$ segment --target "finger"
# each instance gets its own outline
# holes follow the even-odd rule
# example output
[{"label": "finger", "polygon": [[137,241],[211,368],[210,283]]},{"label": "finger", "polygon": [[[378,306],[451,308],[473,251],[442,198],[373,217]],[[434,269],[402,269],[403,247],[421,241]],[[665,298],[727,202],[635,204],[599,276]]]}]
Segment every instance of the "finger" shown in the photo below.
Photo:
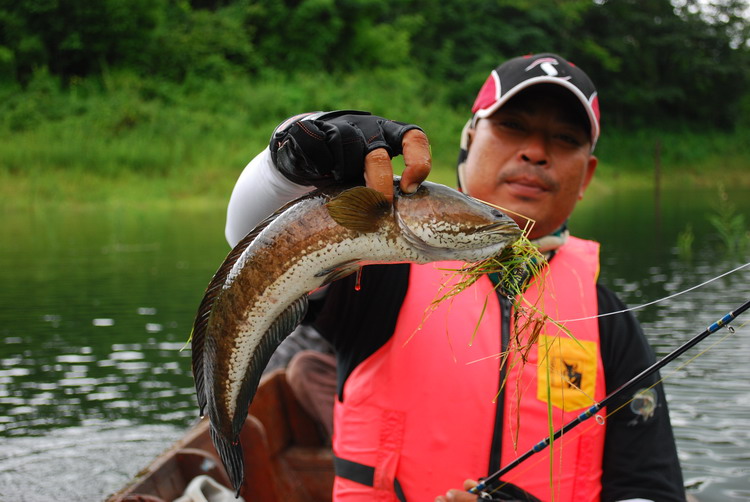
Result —
[{"label": "finger", "polygon": [[463,488],[467,491],[477,486],[478,482],[474,480],[470,479],[468,479],[464,481]]},{"label": "finger", "polygon": [[384,148],[379,148],[369,152],[365,158],[365,181],[367,186],[376,190],[384,194],[387,199],[392,202],[393,198],[393,168],[389,154]]},{"label": "finger", "polygon": [[413,129],[408,131],[404,136],[402,144],[405,167],[401,180],[400,186],[403,191],[407,193],[412,193],[416,191],[420,183],[426,179],[431,169],[431,154],[429,141],[425,133],[418,129]]},{"label": "finger", "polygon": [[473,502],[478,500],[477,496],[461,490],[452,489],[447,491],[447,492],[443,498],[446,502]]}]

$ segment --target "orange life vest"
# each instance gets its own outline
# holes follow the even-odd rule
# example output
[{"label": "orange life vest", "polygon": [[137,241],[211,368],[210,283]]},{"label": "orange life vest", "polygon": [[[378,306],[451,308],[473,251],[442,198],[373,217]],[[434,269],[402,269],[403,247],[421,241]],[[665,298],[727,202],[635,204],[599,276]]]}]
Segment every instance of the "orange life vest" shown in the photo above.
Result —
[{"label": "orange life vest", "polygon": [[[525,365],[518,355],[508,361],[503,405],[502,450],[500,465],[489,465],[500,381],[501,309],[491,282],[486,276],[452,300],[442,303],[426,317],[425,313],[446,278],[444,269],[457,269],[461,263],[444,263],[410,267],[409,287],[392,338],[351,373],[344,386],[342,402],[335,402],[334,447],[338,467],[350,474],[335,478],[334,499],[338,501],[391,500],[425,501],[463,484],[464,479],[475,479],[505,465],[569,421],[605,396],[604,374],[599,349],[598,321],[594,318],[567,323],[571,335],[548,321],[527,353]],[[584,424],[517,467],[505,478],[543,500],[569,501],[599,500],[605,426]],[[540,291],[535,283],[524,295],[524,302],[534,304],[554,320],[588,318],[597,315],[598,244],[570,237],[552,259]],[[531,333],[525,330],[517,343],[526,344]]]}]

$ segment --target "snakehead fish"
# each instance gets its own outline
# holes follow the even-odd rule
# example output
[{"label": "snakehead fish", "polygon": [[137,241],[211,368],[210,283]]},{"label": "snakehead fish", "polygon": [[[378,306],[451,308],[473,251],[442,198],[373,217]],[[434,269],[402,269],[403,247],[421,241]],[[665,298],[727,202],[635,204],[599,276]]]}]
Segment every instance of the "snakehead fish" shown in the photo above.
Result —
[{"label": "snakehead fish", "polygon": [[239,436],[262,373],[276,347],[301,321],[306,311],[309,292],[358,270],[362,265],[380,263],[425,263],[443,260],[474,262],[492,257],[521,236],[521,230],[506,214],[442,185],[424,182],[415,194],[403,194],[395,180],[392,205],[381,193],[366,187],[333,187],[317,190],[286,205],[255,228],[232,250],[211,281],[197,313],[192,336],[192,366],[201,414],[208,413],[211,437],[238,495],[244,478],[242,451]]}]

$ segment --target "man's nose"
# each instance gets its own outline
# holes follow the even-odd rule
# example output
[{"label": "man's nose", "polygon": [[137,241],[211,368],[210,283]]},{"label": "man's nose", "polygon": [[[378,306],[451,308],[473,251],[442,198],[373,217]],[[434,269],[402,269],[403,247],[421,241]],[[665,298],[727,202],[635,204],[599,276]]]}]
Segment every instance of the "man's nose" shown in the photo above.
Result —
[{"label": "man's nose", "polygon": [[548,156],[545,139],[542,134],[532,134],[527,137],[525,144],[519,151],[520,158],[524,161],[535,165],[544,166],[548,165]]}]

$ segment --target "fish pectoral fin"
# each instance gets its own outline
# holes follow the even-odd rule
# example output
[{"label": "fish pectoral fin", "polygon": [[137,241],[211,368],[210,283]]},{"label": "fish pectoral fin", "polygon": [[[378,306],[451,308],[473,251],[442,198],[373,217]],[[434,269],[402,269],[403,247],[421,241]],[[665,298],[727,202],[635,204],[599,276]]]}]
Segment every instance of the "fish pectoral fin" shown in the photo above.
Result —
[{"label": "fish pectoral fin", "polygon": [[378,228],[379,220],[391,211],[391,204],[381,192],[361,185],[344,191],[326,203],[329,214],[334,221],[345,228],[361,232],[375,232]]},{"label": "fish pectoral fin", "polygon": [[[264,339],[269,340],[269,343],[277,345],[281,343],[300,323],[306,314],[308,306],[308,299],[307,295],[303,295],[288,306],[282,314],[278,316],[265,335]],[[268,357],[272,354],[276,347],[274,345],[269,352]]]},{"label": "fish pectoral fin", "polygon": [[231,425],[231,433],[232,437],[238,437],[246,419],[248,408],[254,398],[264,370],[267,366],[273,354],[286,337],[301,323],[307,311],[308,303],[307,295],[303,295],[290,304],[273,322],[254,348],[240,390]]},{"label": "fish pectoral fin", "polygon": [[361,267],[360,263],[361,259],[352,259],[336,265],[336,266],[321,270],[315,274],[315,277],[325,277],[324,281],[321,287],[331,283],[332,282],[347,276],[357,271]]}]

